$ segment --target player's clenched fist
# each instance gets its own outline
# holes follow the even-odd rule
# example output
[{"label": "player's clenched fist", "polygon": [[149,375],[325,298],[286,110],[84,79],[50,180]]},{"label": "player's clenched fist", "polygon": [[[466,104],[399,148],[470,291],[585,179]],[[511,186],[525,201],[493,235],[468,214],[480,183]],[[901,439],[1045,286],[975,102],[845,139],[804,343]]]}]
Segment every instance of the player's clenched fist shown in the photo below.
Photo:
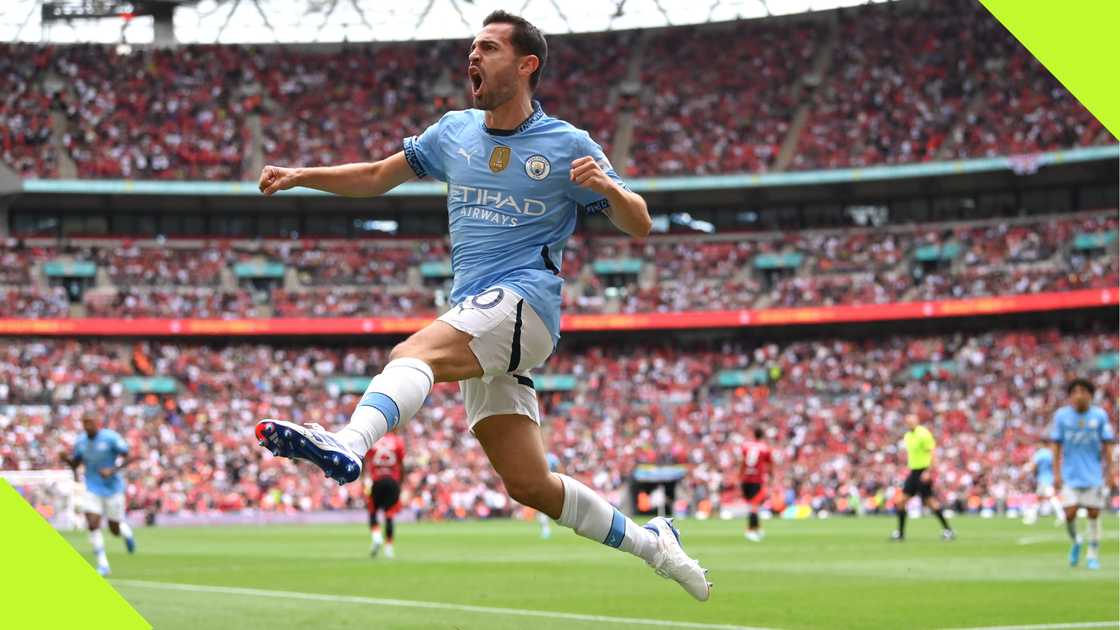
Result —
[{"label": "player's clenched fist", "polygon": [[574,160],[571,164],[570,178],[572,182],[601,194],[605,195],[616,186],[591,155]]},{"label": "player's clenched fist", "polygon": [[289,189],[297,185],[296,176],[298,169],[273,166],[265,166],[262,170],[259,182],[259,188],[264,195],[271,195],[277,191]]}]

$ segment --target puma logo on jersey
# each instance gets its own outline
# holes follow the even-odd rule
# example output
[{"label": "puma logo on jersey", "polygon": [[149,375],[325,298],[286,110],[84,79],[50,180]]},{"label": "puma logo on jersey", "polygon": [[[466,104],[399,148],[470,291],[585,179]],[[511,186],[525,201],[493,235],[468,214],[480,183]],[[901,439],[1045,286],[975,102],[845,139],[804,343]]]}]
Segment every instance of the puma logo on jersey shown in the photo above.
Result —
[{"label": "puma logo on jersey", "polygon": [[468,152],[462,147],[457,148],[457,153],[461,155],[466,159],[468,166],[470,166],[471,157],[472,157],[475,151]]}]

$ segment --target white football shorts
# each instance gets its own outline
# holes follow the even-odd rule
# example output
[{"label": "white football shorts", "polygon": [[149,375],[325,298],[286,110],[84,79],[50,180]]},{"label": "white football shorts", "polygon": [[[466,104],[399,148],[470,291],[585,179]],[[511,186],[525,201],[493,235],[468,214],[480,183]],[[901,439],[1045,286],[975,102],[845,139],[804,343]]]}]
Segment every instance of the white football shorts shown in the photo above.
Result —
[{"label": "white football shorts", "polygon": [[1063,485],[1060,494],[1061,505],[1065,508],[1074,507],[1074,506],[1099,509],[1104,507],[1105,501],[1105,491],[1103,486],[1099,486],[1084,488],[1073,488],[1067,485]]},{"label": "white football shorts", "polygon": [[518,414],[527,416],[539,425],[540,419],[538,400],[530,372],[545,362],[553,350],[553,340],[546,326],[531,306],[519,295],[506,287],[492,287],[476,295],[470,296],[438,318],[455,328],[473,336],[470,346],[485,374],[481,377],[460,381],[469,424],[472,429],[478,422],[493,415]]},{"label": "white football shorts", "polygon": [[83,513],[100,515],[110,521],[119,522],[124,521],[125,513],[125,493],[121,492],[107,497],[96,495],[87,489],[80,504],[80,508]]}]

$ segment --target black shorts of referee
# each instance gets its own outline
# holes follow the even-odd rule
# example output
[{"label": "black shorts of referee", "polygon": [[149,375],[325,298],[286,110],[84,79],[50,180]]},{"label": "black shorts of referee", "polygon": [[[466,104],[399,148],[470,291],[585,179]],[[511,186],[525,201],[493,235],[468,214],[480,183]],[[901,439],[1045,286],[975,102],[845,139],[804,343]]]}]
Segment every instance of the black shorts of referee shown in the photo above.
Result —
[{"label": "black shorts of referee", "polygon": [[932,480],[926,481],[922,481],[922,476],[927,469],[923,468],[921,469],[912,469],[907,477],[903,487],[903,492],[907,495],[920,497],[923,501],[933,496],[933,489]]}]

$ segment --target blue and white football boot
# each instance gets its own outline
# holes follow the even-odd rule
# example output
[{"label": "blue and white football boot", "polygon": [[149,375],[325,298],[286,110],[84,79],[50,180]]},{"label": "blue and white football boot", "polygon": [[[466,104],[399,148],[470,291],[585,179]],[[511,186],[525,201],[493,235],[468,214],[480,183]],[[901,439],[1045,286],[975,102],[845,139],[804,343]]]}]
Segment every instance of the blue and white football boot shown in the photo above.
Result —
[{"label": "blue and white football boot", "polygon": [[654,562],[649,563],[658,575],[676,581],[691,595],[699,601],[708,601],[712,584],[707,581],[707,570],[703,569],[696,560],[688,556],[681,545],[679,532],[672,524],[672,520],[664,517],[656,517],[643,526],[657,535],[657,554]]},{"label": "blue and white football boot", "polygon": [[1072,568],[1078,566],[1081,554],[1082,544],[1079,539],[1072,543],[1069,554],[1069,563]]},{"label": "blue and white football boot", "polygon": [[362,469],[362,459],[323,427],[313,423],[301,426],[290,422],[272,419],[264,419],[256,425],[255,432],[260,444],[276,456],[309,461],[324,471],[326,477],[333,479],[341,486],[359,479]]}]

